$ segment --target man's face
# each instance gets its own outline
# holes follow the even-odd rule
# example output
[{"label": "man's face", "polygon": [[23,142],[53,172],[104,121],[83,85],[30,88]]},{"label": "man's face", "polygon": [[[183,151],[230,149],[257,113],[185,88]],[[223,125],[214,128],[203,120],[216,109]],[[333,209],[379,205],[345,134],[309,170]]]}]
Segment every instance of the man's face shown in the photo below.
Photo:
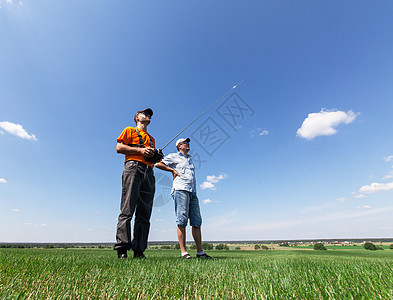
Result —
[{"label": "man's face", "polygon": [[190,147],[189,142],[180,142],[178,146],[179,150],[182,150],[187,152],[190,151]]},{"label": "man's face", "polygon": [[151,121],[151,116],[145,112],[142,112],[137,115],[136,120],[142,123],[149,124]]}]

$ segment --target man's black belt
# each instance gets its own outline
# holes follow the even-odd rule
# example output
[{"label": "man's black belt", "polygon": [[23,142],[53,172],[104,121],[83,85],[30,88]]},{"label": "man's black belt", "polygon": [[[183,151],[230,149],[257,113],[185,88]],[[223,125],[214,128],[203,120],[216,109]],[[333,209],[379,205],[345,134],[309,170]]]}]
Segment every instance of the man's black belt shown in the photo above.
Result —
[{"label": "man's black belt", "polygon": [[133,160],[129,160],[127,161],[123,164],[127,164],[129,162],[135,162],[139,164],[137,165],[142,165],[143,167],[147,167],[148,169],[153,170],[152,167],[151,167],[148,165],[142,162]]}]

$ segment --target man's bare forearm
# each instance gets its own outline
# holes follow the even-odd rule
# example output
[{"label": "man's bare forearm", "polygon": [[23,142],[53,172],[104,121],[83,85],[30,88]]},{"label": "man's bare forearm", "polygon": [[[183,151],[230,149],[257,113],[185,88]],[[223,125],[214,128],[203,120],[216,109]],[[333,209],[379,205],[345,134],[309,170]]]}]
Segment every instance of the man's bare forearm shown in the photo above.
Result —
[{"label": "man's bare forearm", "polygon": [[154,152],[152,148],[144,148],[132,147],[122,143],[117,143],[116,148],[117,153],[118,153],[126,155],[141,154],[145,156],[146,157],[152,157],[154,153]]},{"label": "man's bare forearm", "polygon": [[156,167],[160,169],[161,170],[169,172],[173,172],[173,169],[169,167],[165,164],[161,162],[157,163],[156,162],[155,167]]},{"label": "man's bare forearm", "polygon": [[164,171],[171,172],[173,176],[173,179],[177,178],[175,177],[180,177],[180,176],[176,170],[167,166],[165,163],[161,162],[157,163],[154,165],[159,169],[163,170]]},{"label": "man's bare forearm", "polygon": [[143,149],[145,148],[132,147],[122,143],[117,143],[116,148],[117,153],[118,153],[126,155],[139,154],[143,154]]}]

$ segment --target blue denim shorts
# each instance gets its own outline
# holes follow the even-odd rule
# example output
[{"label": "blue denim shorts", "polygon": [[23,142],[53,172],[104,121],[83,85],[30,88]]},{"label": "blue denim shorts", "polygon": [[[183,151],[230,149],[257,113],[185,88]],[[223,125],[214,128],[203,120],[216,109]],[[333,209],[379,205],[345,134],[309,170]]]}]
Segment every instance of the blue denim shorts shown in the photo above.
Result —
[{"label": "blue denim shorts", "polygon": [[190,225],[196,227],[201,227],[202,223],[202,220],[200,212],[199,201],[195,192],[190,192],[182,190],[175,190],[173,196],[175,204],[176,224],[186,228],[189,218],[190,222]]}]

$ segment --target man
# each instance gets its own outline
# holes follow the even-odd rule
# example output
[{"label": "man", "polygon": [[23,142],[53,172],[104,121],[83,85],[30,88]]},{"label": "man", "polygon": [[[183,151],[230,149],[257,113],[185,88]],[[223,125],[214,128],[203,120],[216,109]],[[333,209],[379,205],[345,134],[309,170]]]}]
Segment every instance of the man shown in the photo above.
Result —
[{"label": "man", "polygon": [[[155,179],[153,171],[154,164],[145,159],[154,155],[155,142],[154,138],[147,133],[147,126],[150,124],[153,111],[149,108],[136,112],[134,119],[137,127],[126,127],[117,139],[116,152],[125,155],[125,162],[122,177],[121,211],[118,220],[116,238],[117,242],[113,250],[117,250],[118,258],[123,259],[127,258],[127,250],[133,249],[135,258],[145,258],[144,252],[147,247],[147,243],[150,225],[150,220],[155,190]],[[131,220],[135,212],[133,236],[131,240]]]},{"label": "man", "polygon": [[160,162],[156,164],[156,167],[162,170],[170,172],[173,174],[173,181],[172,194],[175,204],[175,208],[177,228],[177,234],[181,252],[181,257],[185,259],[190,259],[191,257],[186,248],[186,227],[189,219],[192,227],[192,233],[195,243],[197,251],[196,257],[199,258],[210,259],[211,257],[204,252],[202,248],[201,228],[202,220],[200,212],[199,201],[196,194],[196,189],[195,168],[189,152],[190,151],[189,138],[177,140],[176,145],[178,152],[169,154]]}]

